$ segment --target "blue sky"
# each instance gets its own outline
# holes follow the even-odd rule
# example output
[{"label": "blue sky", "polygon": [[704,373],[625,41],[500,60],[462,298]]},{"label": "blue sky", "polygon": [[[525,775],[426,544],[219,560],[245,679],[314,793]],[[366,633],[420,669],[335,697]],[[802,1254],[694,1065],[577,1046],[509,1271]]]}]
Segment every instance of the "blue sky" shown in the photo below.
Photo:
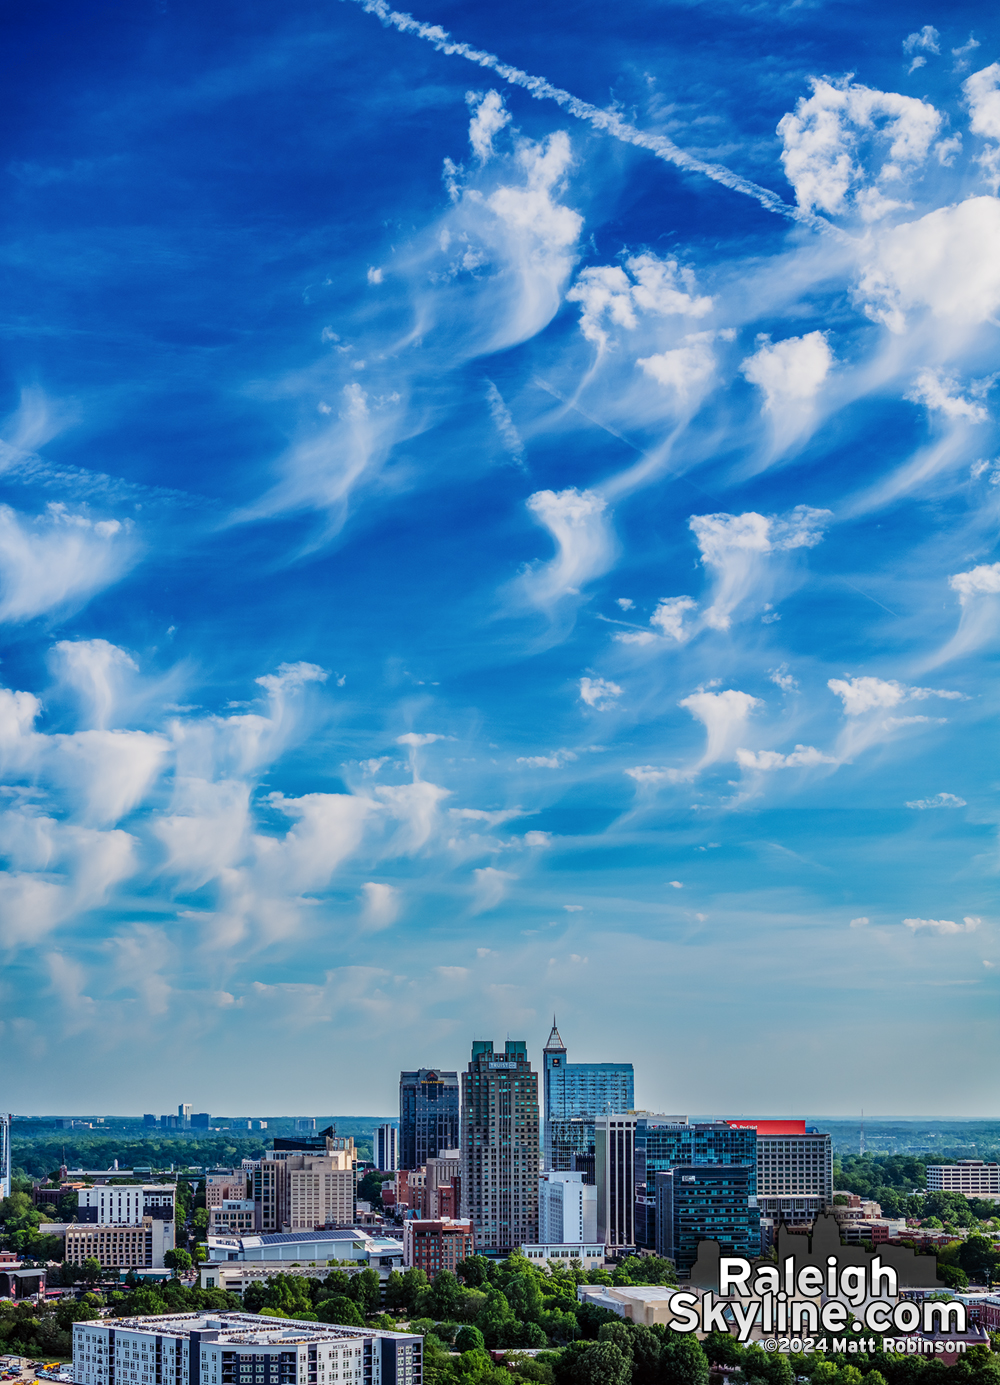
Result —
[{"label": "blue sky", "polygon": [[639,1104],[667,1111],[995,1115],[997,1012],[997,647],[1000,630],[998,395],[1000,68],[995,20],[987,7],[836,4],[437,5],[410,18],[379,4],[198,5],[160,0],[130,8],[38,4],[9,21],[5,81],[0,558],[0,1010],[7,1105],[25,1113],[63,1109],[392,1112],[400,1066],[465,1064],[472,1037],[525,1037],[537,1059],[554,1009],[574,1060],[633,1060]]}]

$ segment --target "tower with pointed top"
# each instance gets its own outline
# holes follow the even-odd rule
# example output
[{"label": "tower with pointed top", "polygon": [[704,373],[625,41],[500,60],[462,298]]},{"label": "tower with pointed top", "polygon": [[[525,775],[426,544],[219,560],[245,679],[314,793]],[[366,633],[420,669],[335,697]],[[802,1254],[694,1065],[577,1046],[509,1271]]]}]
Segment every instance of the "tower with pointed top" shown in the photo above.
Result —
[{"label": "tower with pointed top", "polygon": [[543,1051],[543,1161],[545,1169],[555,1171],[584,1171],[586,1181],[592,1181],[588,1175],[594,1156],[596,1118],[609,1112],[630,1111],[634,1106],[634,1077],[632,1064],[607,1063],[593,1064],[568,1064],[566,1048],[553,1015],[552,1029]]}]

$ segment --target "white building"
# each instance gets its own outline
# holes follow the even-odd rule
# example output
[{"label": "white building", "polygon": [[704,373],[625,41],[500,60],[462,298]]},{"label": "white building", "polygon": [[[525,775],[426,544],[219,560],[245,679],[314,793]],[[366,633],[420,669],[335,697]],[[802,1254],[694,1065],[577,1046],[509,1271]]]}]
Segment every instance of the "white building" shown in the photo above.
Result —
[{"label": "white building", "polygon": [[539,1245],[557,1245],[597,1241],[597,1187],[583,1183],[583,1174],[579,1172],[544,1171],[539,1174]]},{"label": "white building", "polygon": [[415,1335],[234,1313],[192,1313],[73,1324],[73,1378],[77,1385],[151,1385],[167,1380],[176,1385],[422,1385],[422,1337]]},{"label": "white building", "polygon": [[926,1165],[927,1191],[959,1191],[969,1197],[1000,1195],[1000,1164],[984,1162],[980,1160],[960,1160],[953,1164]]},{"label": "white building", "polygon": [[157,1219],[173,1221],[176,1192],[176,1184],[122,1185],[102,1184],[80,1190],[78,1194],[78,1209],[89,1209],[97,1214],[89,1217],[81,1216],[80,1221],[94,1221],[103,1226],[140,1225],[146,1215]]},{"label": "white building", "polygon": [[373,1150],[373,1158],[376,1169],[385,1172],[396,1172],[399,1168],[399,1134],[397,1126],[390,1124],[385,1124],[376,1128],[374,1133]]},{"label": "white building", "polygon": [[585,1270],[604,1267],[605,1261],[605,1247],[592,1241],[588,1243],[543,1244],[535,1245],[523,1245],[520,1249],[527,1258],[538,1263],[539,1268],[544,1268],[549,1260],[561,1260],[568,1263],[573,1260],[579,1260]]},{"label": "white building", "polygon": [[209,1236],[207,1240],[208,1261],[220,1263],[268,1263],[273,1274],[291,1263],[325,1265],[331,1260],[359,1262],[361,1267],[390,1270],[403,1268],[403,1254],[401,1242],[387,1237],[370,1235],[357,1227],[330,1231],[322,1230],[299,1234],[257,1234],[250,1236]]}]

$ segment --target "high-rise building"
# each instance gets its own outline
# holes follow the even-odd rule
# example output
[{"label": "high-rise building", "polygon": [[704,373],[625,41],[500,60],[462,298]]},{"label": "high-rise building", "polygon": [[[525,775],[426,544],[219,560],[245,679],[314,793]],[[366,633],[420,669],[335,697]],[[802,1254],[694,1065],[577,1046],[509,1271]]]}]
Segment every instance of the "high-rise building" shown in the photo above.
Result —
[{"label": "high-rise building", "polygon": [[462,1074],[461,1187],[462,1218],[471,1218],[476,1252],[509,1252],[520,1244],[537,1244],[538,1220],[539,1126],[538,1079],[528,1060],[526,1042],[507,1040],[502,1054],[495,1052],[491,1041],[474,1041],[468,1069]]},{"label": "high-rise building", "polygon": [[596,1237],[597,1215],[597,1191],[596,1186],[585,1184],[581,1172],[546,1171],[539,1174],[539,1243],[543,1245],[564,1245],[594,1241]]},{"label": "high-rise building", "polygon": [[773,1224],[801,1225],[810,1223],[833,1202],[832,1139],[830,1134],[807,1128],[804,1120],[751,1120],[729,1121],[732,1127],[755,1129],[757,1136],[757,1199],[762,1217],[769,1218]]},{"label": "high-rise building", "polygon": [[634,1107],[634,1076],[632,1064],[612,1063],[592,1063],[570,1064],[554,1018],[550,1035],[543,1051],[544,1085],[543,1108],[544,1134],[543,1144],[544,1168],[558,1171],[572,1171],[594,1151],[596,1117],[601,1115],[630,1110]]},{"label": "high-rise building", "polygon": [[399,1160],[399,1136],[397,1127],[392,1124],[385,1124],[376,1128],[373,1143],[373,1153],[375,1166],[379,1171],[394,1172],[400,1167]]},{"label": "high-rise building", "polygon": [[206,1112],[201,1113],[192,1113],[190,1117],[190,1124],[191,1128],[207,1129],[210,1128],[210,1114]]},{"label": "high-rise building", "polygon": [[458,1072],[438,1069],[420,1069],[400,1073],[399,1167],[409,1170],[417,1169],[445,1149],[456,1148],[459,1144],[460,1115]]},{"label": "high-rise building", "polygon": [[474,1242],[471,1224],[468,1220],[458,1220],[450,1218],[431,1218],[427,1219],[406,1219],[403,1224],[403,1259],[405,1267],[423,1269],[432,1280],[445,1269],[454,1272],[458,1262],[474,1254]]},{"label": "high-rise building", "polygon": [[760,1253],[760,1221],[752,1191],[756,1172],[753,1166],[712,1163],[704,1166],[681,1165],[667,1171],[656,1171],[653,1187],[656,1206],[656,1254],[673,1260],[680,1278],[687,1277],[697,1258],[699,1243],[704,1240],[718,1241],[723,1254],[753,1257]]},{"label": "high-rise building", "polygon": [[178,1107],[178,1121],[181,1126],[188,1127],[190,1124],[190,1120],[193,1108],[192,1103],[181,1103]]},{"label": "high-rise building", "polygon": [[301,1232],[323,1227],[352,1225],[356,1219],[356,1155],[353,1138],[336,1136],[333,1126],[316,1137],[274,1137],[273,1148],[261,1160],[245,1163],[251,1177],[257,1229],[269,1233]]},{"label": "high-rise building", "polygon": [[928,1191],[957,1191],[971,1197],[1000,1194],[1000,1164],[968,1159],[948,1164],[926,1165]]},{"label": "high-rise building", "polygon": [[639,1117],[633,1112],[598,1116],[595,1122],[595,1179],[597,1190],[597,1239],[609,1247],[617,1248],[635,1246],[635,1135]]},{"label": "high-rise building", "polygon": [[144,1127],[156,1127],[157,1123],[157,1118],[155,1114],[143,1114],[143,1123]]},{"label": "high-rise building", "polygon": [[760,1251],[760,1215],[757,1206],[757,1131],[750,1127],[740,1127],[724,1121],[688,1123],[687,1118],[640,1113],[637,1120],[635,1135],[635,1236],[637,1245],[653,1250],[657,1242],[655,1177],[657,1173],[688,1166],[697,1168],[712,1165],[740,1166],[749,1170],[746,1188],[757,1237],[755,1255]]},{"label": "high-rise building", "polygon": [[11,1125],[12,1117],[10,1113],[0,1113],[0,1197],[9,1197],[11,1193]]}]

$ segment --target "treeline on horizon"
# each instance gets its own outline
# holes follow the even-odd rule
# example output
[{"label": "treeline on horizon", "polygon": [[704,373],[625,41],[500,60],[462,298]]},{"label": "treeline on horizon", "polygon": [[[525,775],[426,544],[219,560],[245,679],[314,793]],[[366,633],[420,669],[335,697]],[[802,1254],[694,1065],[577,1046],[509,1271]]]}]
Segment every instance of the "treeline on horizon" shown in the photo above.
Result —
[{"label": "treeline on horizon", "polygon": [[[102,1132],[58,1131],[46,1130],[26,1136],[15,1126],[11,1139],[12,1165],[27,1177],[44,1179],[61,1167],[110,1170],[117,1158],[120,1168],[145,1167],[161,1170],[173,1165],[180,1170],[193,1166],[237,1166],[244,1158],[259,1159],[270,1146],[274,1131],[188,1135],[179,1138],[172,1132],[160,1136],[155,1133],[106,1135]],[[372,1158],[371,1133],[338,1126],[338,1134],[353,1136],[359,1156],[363,1161]]]}]

